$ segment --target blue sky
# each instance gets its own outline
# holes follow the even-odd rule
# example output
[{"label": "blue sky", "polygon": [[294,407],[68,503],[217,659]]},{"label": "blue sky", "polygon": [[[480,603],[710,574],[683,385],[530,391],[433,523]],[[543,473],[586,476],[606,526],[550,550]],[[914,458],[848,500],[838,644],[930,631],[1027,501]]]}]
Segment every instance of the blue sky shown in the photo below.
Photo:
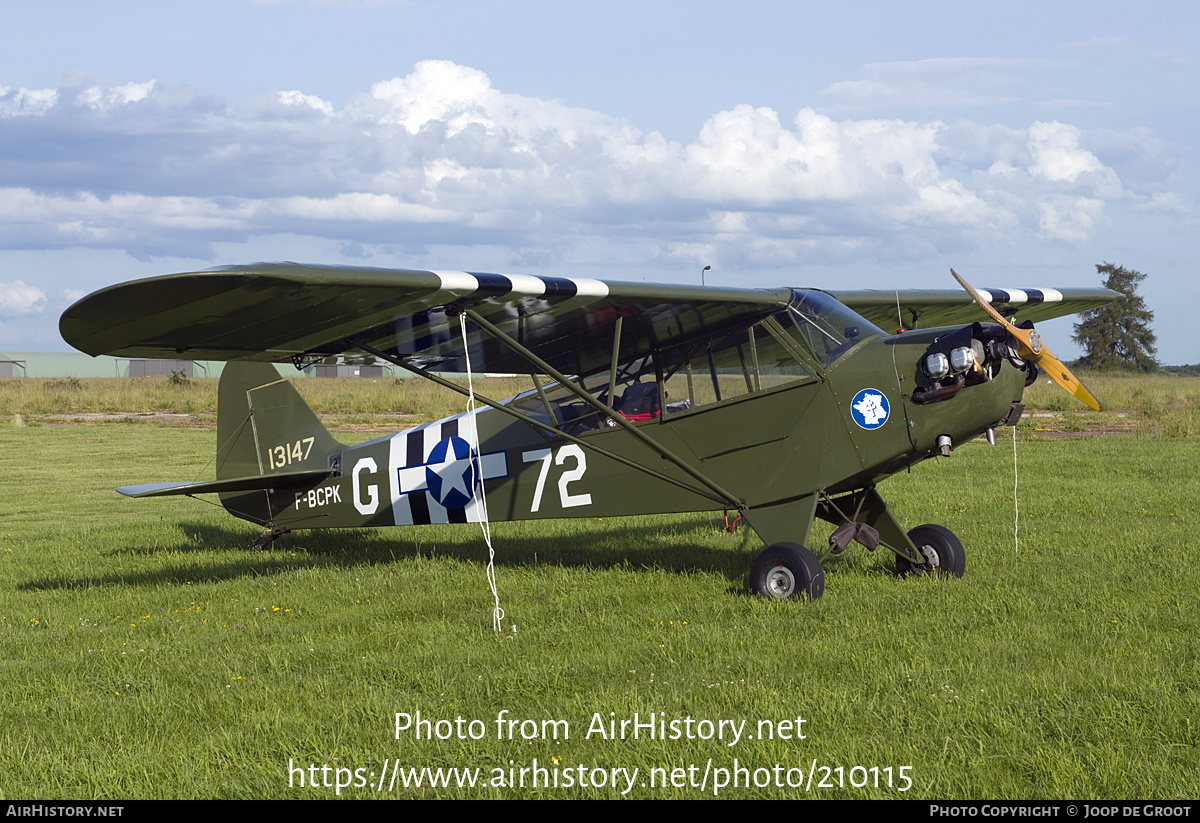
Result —
[{"label": "blue sky", "polygon": [[[1200,344],[1191,332],[1200,291],[1196,284],[1198,69],[1191,53],[1200,11],[1184,3],[843,3],[248,2],[53,2],[9,5],[0,39],[0,349],[66,350],[57,333],[57,316],[77,296],[124,279],[263,260],[557,274],[640,281],[695,282],[706,264],[709,284],[857,288],[953,287],[952,266],[979,287],[1098,286],[1095,264],[1107,261],[1142,270],[1163,363],[1200,363]],[[1074,357],[1070,320],[1042,328],[1057,354]]]}]

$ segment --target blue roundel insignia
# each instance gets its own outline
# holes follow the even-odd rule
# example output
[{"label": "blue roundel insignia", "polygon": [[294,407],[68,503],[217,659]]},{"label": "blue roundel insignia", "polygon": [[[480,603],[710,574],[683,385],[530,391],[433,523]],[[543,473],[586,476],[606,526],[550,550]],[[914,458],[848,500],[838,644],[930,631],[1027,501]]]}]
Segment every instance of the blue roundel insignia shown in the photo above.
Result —
[{"label": "blue roundel insignia", "polygon": [[886,396],[881,392],[875,389],[862,389],[856,394],[851,402],[851,413],[856,424],[865,429],[872,430],[881,427],[888,419],[890,412],[890,407]]},{"label": "blue roundel insignia", "polygon": [[475,496],[475,490],[478,480],[475,462],[472,458],[472,449],[466,440],[456,436],[445,438],[438,442],[430,452],[426,462],[426,481],[428,489],[438,503],[447,509],[461,509],[467,506]]}]

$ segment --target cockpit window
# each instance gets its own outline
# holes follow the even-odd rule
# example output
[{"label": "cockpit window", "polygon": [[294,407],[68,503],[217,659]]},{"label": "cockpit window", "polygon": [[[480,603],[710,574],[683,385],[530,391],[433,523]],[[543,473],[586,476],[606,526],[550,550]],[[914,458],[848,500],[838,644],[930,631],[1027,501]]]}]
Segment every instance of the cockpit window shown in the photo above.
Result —
[{"label": "cockpit window", "polygon": [[793,289],[794,296],[788,312],[794,324],[794,328],[806,342],[809,347],[825,365],[831,364],[861,340],[884,333],[881,329],[848,308],[826,293],[818,291]]},{"label": "cockpit window", "polygon": [[746,329],[740,329],[706,342],[662,354],[660,362],[664,380],[665,414],[675,413],[778,387],[789,383],[811,379],[807,370],[796,360],[777,336],[778,331],[771,331],[761,321]]},{"label": "cockpit window", "polygon": [[651,421],[670,415],[794,383],[816,380],[793,354],[801,346],[789,340],[782,325],[790,322],[781,314],[774,319],[739,328],[704,341],[624,363],[613,372],[605,371],[570,379],[575,386],[610,407],[615,414],[610,417],[592,407],[565,386],[551,382],[507,401],[512,407],[538,421],[572,435],[613,426],[616,415],[635,423]]}]

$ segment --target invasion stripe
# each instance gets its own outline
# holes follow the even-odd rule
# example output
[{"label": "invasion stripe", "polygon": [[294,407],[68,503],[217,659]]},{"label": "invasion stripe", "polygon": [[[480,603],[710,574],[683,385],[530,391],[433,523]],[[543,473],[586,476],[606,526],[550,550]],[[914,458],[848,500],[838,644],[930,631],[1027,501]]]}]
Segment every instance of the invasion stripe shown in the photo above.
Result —
[{"label": "invasion stripe", "polygon": [[[607,298],[609,286],[602,281],[590,279],[455,271],[434,271],[440,282],[440,288],[421,299],[418,304],[424,307],[379,327],[378,332],[390,339],[385,347],[401,355],[435,355],[456,361],[461,370],[461,347],[456,344],[459,334],[456,321],[446,315],[445,308],[452,300],[477,296],[483,300],[475,308],[482,316],[502,326],[512,318],[514,310],[520,314],[522,300],[536,301],[526,308],[533,313],[565,316],[579,307]],[[479,358],[477,365],[486,371],[485,347],[491,345],[476,330],[469,333],[472,358]]]},{"label": "invasion stripe", "polygon": [[586,278],[575,278],[573,281],[576,287],[576,294],[580,297],[589,297],[598,299],[607,297],[609,294],[609,289],[608,284],[602,281]]},{"label": "invasion stripe", "polygon": [[476,273],[472,272],[471,275],[476,278],[479,285],[479,292],[493,297],[500,297],[511,293],[515,290],[511,279],[503,275],[487,273]]},{"label": "invasion stripe", "polygon": [[459,296],[467,296],[479,290],[479,283],[476,277],[468,273],[459,271],[435,271],[431,272],[440,278],[442,290],[452,292]]},{"label": "invasion stripe", "polygon": [[394,525],[413,525],[412,513],[409,498],[412,495],[401,495],[394,500],[392,505],[393,519]]},{"label": "invasion stripe", "polygon": [[498,296],[513,294],[524,296],[541,296],[566,299],[577,297],[603,298],[609,295],[608,285],[602,281],[586,278],[578,278],[524,275],[512,275],[478,272],[446,271],[433,271],[440,281],[440,290],[451,292],[460,297],[482,292],[487,295]]},{"label": "invasion stripe", "polygon": [[1021,304],[1027,302],[1027,296],[1025,290],[1019,289],[1003,289],[1008,295],[1008,303]]},{"label": "invasion stripe", "polygon": [[420,465],[424,462],[423,439],[423,434],[416,436],[411,435],[406,438],[405,465],[408,466]]},{"label": "invasion stripe", "polygon": [[406,495],[411,511],[411,523],[415,525],[425,525],[431,523],[429,507],[428,492],[421,491]]},{"label": "invasion stripe", "polygon": [[1055,289],[1047,288],[1043,289],[986,289],[980,290],[990,296],[990,303],[1005,302],[1015,304],[1027,304],[1034,305],[1047,302],[1062,302],[1064,298],[1061,292]]},{"label": "invasion stripe", "polygon": [[545,287],[544,294],[548,297],[570,298],[576,296],[578,289],[575,281],[568,278],[550,277],[539,277]]},{"label": "invasion stripe", "polygon": [[389,439],[388,465],[384,469],[388,477],[387,487],[390,496],[393,521],[396,525],[412,525],[412,517],[408,495],[403,493],[399,467],[411,462],[412,444],[418,438],[412,437],[412,429],[397,433]]},{"label": "invasion stripe", "polygon": [[545,292],[545,284],[540,278],[528,275],[521,275],[507,274],[503,276],[510,281],[512,287],[512,291],[524,296],[533,297],[543,296]]}]

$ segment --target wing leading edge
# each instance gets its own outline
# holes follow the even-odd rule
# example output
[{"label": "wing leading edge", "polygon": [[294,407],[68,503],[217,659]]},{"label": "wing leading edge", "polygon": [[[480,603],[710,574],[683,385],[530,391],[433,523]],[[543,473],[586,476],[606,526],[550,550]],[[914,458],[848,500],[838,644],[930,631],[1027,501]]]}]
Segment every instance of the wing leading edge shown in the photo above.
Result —
[{"label": "wing leading edge", "polygon": [[[850,291],[827,290],[838,300],[882,328],[887,329],[904,328],[911,329],[964,324],[979,321],[987,322],[988,318],[968,293],[960,289],[933,290],[872,290]],[[1102,288],[1024,289],[1006,288],[976,289],[1003,315],[1017,322],[1027,320],[1038,322],[1103,306],[1120,297],[1120,293]]]}]

